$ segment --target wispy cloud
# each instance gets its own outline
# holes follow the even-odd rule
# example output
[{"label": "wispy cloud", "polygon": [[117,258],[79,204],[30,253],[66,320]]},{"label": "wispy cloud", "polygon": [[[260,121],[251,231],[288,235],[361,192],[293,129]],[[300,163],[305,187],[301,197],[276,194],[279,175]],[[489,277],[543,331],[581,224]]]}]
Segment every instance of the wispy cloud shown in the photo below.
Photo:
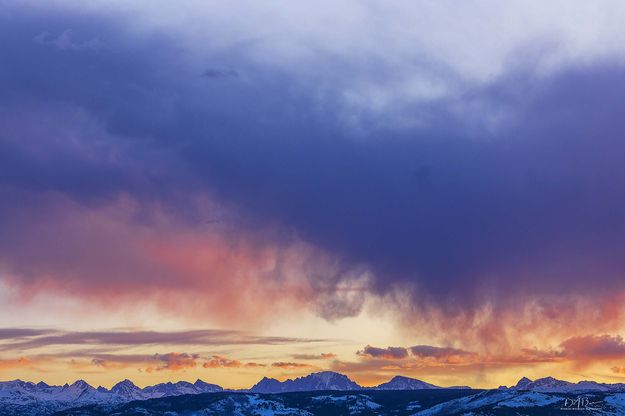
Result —
[{"label": "wispy cloud", "polygon": [[333,359],[337,357],[336,354],[332,353],[322,353],[318,354],[294,354],[291,356],[295,359],[300,360],[326,360]]},{"label": "wispy cloud", "polygon": [[19,328],[0,328],[0,340],[12,340],[24,338],[33,337],[54,333],[55,331],[48,329]]},{"label": "wispy cloud", "polygon": [[242,362],[238,360],[218,355],[213,355],[211,358],[203,363],[203,368],[250,368],[265,367],[267,364],[263,364],[254,362]]},{"label": "wispy cloud", "polygon": [[165,371],[184,371],[195,368],[214,369],[220,368],[231,369],[251,369],[267,367],[267,364],[256,362],[243,362],[239,360],[219,355],[207,355],[199,353],[183,352],[173,352],[149,354],[127,354],[123,352],[100,352],[85,350],[78,350],[74,351],[38,354],[14,359],[0,360],[0,370],[5,369],[24,367],[32,367],[38,364],[49,364],[54,363],[62,367],[68,366],[77,371],[92,373],[97,370],[102,371],[132,369],[142,372],[150,373]]},{"label": "wispy cloud", "polygon": [[32,330],[24,328],[22,329],[10,329],[0,330],[0,334],[4,334],[0,346],[0,350],[9,351],[22,351],[55,346],[82,346],[86,345],[99,346],[137,346],[160,345],[194,345],[199,346],[232,345],[250,345],[254,344],[265,345],[298,344],[303,343],[317,343],[327,341],[322,339],[314,339],[268,336],[258,336],[243,332],[227,330],[216,330],[212,329],[164,332],[154,331],[136,331],[128,330],[116,331],[76,332],[56,330]]},{"label": "wispy cloud", "polygon": [[310,364],[305,363],[291,362],[285,362],[279,361],[281,362],[273,362],[270,367],[278,368],[286,370],[295,370],[308,369],[319,368],[315,366]]}]

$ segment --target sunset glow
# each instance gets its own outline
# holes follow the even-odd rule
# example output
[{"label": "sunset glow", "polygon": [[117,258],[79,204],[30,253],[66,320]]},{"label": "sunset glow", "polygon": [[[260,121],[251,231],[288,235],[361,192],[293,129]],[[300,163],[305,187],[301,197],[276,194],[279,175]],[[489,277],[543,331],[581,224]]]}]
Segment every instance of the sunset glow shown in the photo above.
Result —
[{"label": "sunset glow", "polygon": [[490,388],[514,384],[522,377],[553,377],[570,381],[625,382],[625,83],[625,5],[620,2],[358,2],[250,2],[0,1],[0,381],[16,379],[62,385],[79,379],[108,388],[126,378],[141,386],[170,381],[201,379],[228,388],[249,388],[265,376],[283,380],[323,370],[337,371],[366,386],[374,386],[400,374],[439,385]]}]

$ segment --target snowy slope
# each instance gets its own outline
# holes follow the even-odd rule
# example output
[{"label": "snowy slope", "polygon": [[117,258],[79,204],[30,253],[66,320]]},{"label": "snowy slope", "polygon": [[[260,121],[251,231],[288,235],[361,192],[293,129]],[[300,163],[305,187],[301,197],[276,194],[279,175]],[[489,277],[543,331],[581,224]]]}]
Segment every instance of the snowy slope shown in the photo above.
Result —
[{"label": "snowy slope", "polygon": [[133,400],[144,400],[144,399],[222,391],[222,387],[198,380],[193,384],[186,382],[164,383],[142,389],[137,386],[129,380],[124,380],[116,384],[109,390],[102,387],[95,388],[82,380],[78,380],[70,385],[52,386],[42,382],[36,384],[19,380],[0,382],[0,415],[43,415],[66,408],[92,404],[108,404],[112,405],[127,402]]},{"label": "snowy slope", "polygon": [[549,377],[541,378],[534,381],[524,377],[514,386],[510,389],[523,391],[526,390],[537,392],[549,392],[554,393],[558,392],[562,393],[583,392],[588,392],[592,391],[601,392],[625,392],[625,384],[621,383],[611,384],[599,383],[592,381],[581,381],[577,383],[573,383]]}]

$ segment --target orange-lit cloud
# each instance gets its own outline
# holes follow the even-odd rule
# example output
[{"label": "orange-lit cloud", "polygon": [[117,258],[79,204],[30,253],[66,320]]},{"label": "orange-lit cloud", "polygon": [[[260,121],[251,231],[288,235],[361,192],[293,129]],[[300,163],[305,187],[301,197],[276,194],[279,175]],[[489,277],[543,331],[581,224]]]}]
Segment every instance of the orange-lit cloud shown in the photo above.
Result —
[{"label": "orange-lit cloud", "polygon": [[154,360],[162,362],[163,364],[155,368],[156,371],[169,370],[175,371],[180,370],[187,368],[191,368],[196,366],[199,358],[199,354],[193,354],[181,353],[171,352],[173,353],[161,354],[154,354]]},{"label": "orange-lit cloud", "polygon": [[144,355],[104,354],[91,354],[88,352],[77,351],[73,353],[65,353],[58,355],[46,355],[50,358],[63,357],[70,355],[79,358],[84,358],[95,355],[90,361],[72,359],[71,362],[74,367],[84,369],[90,366],[99,367],[106,370],[116,370],[128,368],[136,368],[141,371],[151,373],[155,371],[178,371],[197,367],[208,368],[261,368],[266,366],[265,364],[253,362],[242,362],[238,360],[218,355],[214,355],[206,360],[200,354],[180,353],[175,352],[163,354]]},{"label": "orange-lit cloud", "polygon": [[[343,316],[358,312],[368,288],[367,281],[355,279],[349,285],[339,278],[342,264],[323,251],[296,239],[265,238],[263,233],[241,231],[230,224],[212,223],[201,229],[190,228],[172,218],[161,208],[140,202],[128,196],[120,196],[115,202],[97,209],[88,208],[61,196],[53,194],[40,197],[49,209],[44,218],[32,217],[33,222],[41,221],[42,226],[36,233],[10,249],[24,262],[2,264],[25,304],[36,292],[61,293],[90,301],[105,308],[115,308],[147,302],[155,304],[163,312],[190,319],[209,315],[220,323],[249,328],[261,320],[277,316],[286,311],[324,311],[326,317]],[[590,298],[577,296],[517,298],[504,305],[485,302],[473,308],[458,310],[452,313],[433,304],[416,305],[390,287],[387,296],[376,299],[381,309],[394,311],[406,333],[418,329],[424,339],[439,345],[452,345],[481,354],[510,356],[524,348],[547,349],[561,340],[594,332],[617,332],[621,330],[625,296],[621,292]],[[148,226],[134,220],[145,210],[149,211]],[[319,282],[307,278],[326,272],[330,277]],[[394,358],[400,351],[386,350],[386,358]],[[64,234],[64,245],[55,244],[59,234]],[[458,359],[458,354],[448,353],[448,359]],[[568,321],[576,321],[576,326],[566,325]],[[294,359],[317,359],[312,357]]]},{"label": "orange-lit cloud", "polygon": [[[201,62],[187,36],[170,29],[154,60],[151,39],[161,38],[162,25],[149,24],[148,36],[140,37],[115,13],[95,19],[90,13],[60,14],[73,25],[89,28],[94,20],[115,53],[101,53],[99,66],[75,49],[76,60],[44,43],[24,48],[21,36],[8,37],[5,42],[14,59],[3,61],[0,103],[0,168],[0,283],[23,311],[40,294],[93,312],[67,317],[68,327],[90,325],[96,313],[114,312],[121,323],[133,308],[149,312],[128,319],[157,325],[193,325],[207,321],[224,328],[251,329],[288,327],[295,318],[336,320],[373,311],[382,317],[378,328],[372,328],[371,343],[356,357],[358,365],[384,369],[488,366],[542,363],[576,365],[622,359],[623,340],[612,334],[624,334],[625,274],[624,192],[625,172],[622,110],[624,69],[619,56],[582,65],[568,60],[553,67],[545,78],[532,62],[499,63],[496,78],[460,77],[467,65],[451,60],[440,80],[440,99],[424,99],[421,93],[396,91],[397,82],[379,82],[371,74],[413,74],[413,59],[369,60],[363,69],[361,53],[346,53],[340,66],[319,48],[318,61],[325,73],[338,74],[323,81],[323,111],[319,112],[318,70],[298,58],[283,66],[285,53],[268,54],[268,59],[247,59],[259,51],[253,47],[231,50],[233,62],[246,62],[248,74],[265,74],[254,81],[237,71],[199,70],[189,63]],[[114,345],[149,355],[157,351],[195,351],[196,345],[226,345],[228,337],[200,335],[181,330],[178,334],[29,334],[1,343],[0,351],[16,354],[48,346]],[[199,356],[147,357],[140,367],[176,371],[206,364],[233,368],[254,364],[212,355],[227,348],[208,348]],[[439,62],[409,42],[398,42],[394,56],[424,57],[421,74],[438,74]],[[21,8],[0,17],[7,28],[27,28],[39,15]],[[259,355],[270,361],[342,360],[310,348],[311,355]],[[130,363],[94,355],[82,359],[102,369]],[[30,321],[52,322],[45,310],[32,310]],[[263,43],[263,48],[283,50],[283,43]],[[375,99],[360,97],[359,90],[374,90]],[[370,339],[348,341],[353,351]],[[374,333],[393,328],[382,342]],[[510,44],[500,50],[502,56],[516,49]],[[189,59],[179,59],[182,44]],[[200,77],[180,78],[195,71]],[[350,40],[364,36],[356,30]]]},{"label": "orange-lit cloud", "polygon": [[[162,354],[158,353],[151,355],[144,355],[138,354],[134,355],[114,354],[92,354],[96,356],[87,362],[72,361],[84,368],[87,364],[107,370],[115,370],[129,368],[135,368],[140,371],[144,371],[150,373],[157,371],[178,371],[193,368],[199,366],[201,359],[200,355],[195,353],[187,353],[172,352]],[[79,351],[72,354],[78,357],[83,356],[88,357],[90,353],[82,353]]]},{"label": "orange-lit cloud", "polygon": [[[354,280],[353,284],[338,284],[333,278],[317,283],[307,278],[322,270],[336,271],[341,268],[322,252],[301,242],[289,240],[287,244],[236,231],[230,234],[221,226],[199,232],[175,224],[163,214],[158,214],[153,227],[145,227],[130,220],[140,207],[131,199],[122,199],[116,204],[100,210],[85,210],[65,200],[52,210],[59,222],[43,228],[40,242],[31,249],[41,263],[12,268],[11,281],[26,304],[36,292],[64,293],[112,308],[143,302],[153,302],[161,311],[195,319],[199,316],[217,317],[220,323],[246,327],[284,312],[325,309],[327,318],[356,312],[367,289],[366,281]],[[556,363],[579,367],[595,362],[619,359],[621,340],[603,336],[587,337],[587,333],[616,333],[621,330],[623,314],[623,294],[617,293],[591,299],[577,296],[517,299],[506,305],[485,304],[470,310],[450,312],[432,305],[415,306],[401,296],[401,292],[389,291],[388,296],[375,299],[381,309],[397,311],[399,327],[408,333],[417,329],[422,338],[440,347],[424,345],[383,347],[368,345],[360,353],[360,357],[369,361],[351,363],[341,356],[342,363],[330,364],[337,370],[362,374],[366,371],[388,375],[399,372],[439,371],[442,367],[455,371],[481,371],[485,368]],[[143,331],[68,332],[25,329],[6,329],[0,351],[24,350],[67,345],[170,346],[165,351],[189,345],[263,344],[300,342],[286,337],[255,337],[234,331],[181,331],[168,333]],[[132,362],[111,357],[85,357],[85,363],[102,370],[141,369],[146,372],[177,371],[193,368],[262,368],[265,364],[209,356],[169,362],[147,358]],[[332,353],[288,354],[274,367],[291,370],[316,368],[299,360],[338,360]],[[56,248],[48,250],[62,231],[68,252]],[[61,210],[69,204],[68,213],[78,214],[70,218]],[[69,251],[85,254],[69,257]],[[88,254],[98,252],[97,260]]]},{"label": "orange-lit cloud", "polygon": [[242,366],[242,363],[240,361],[217,355],[214,355],[211,359],[203,363],[203,368],[213,368],[226,367],[237,368]]},{"label": "orange-lit cloud", "polygon": [[253,362],[248,362],[242,365],[245,368],[253,368],[266,367],[266,364],[259,363]]},{"label": "orange-lit cloud", "polygon": [[603,334],[605,335],[592,335],[573,337],[564,341],[559,345],[562,349],[564,356],[572,360],[595,360],[618,359],[625,359],[625,343],[620,335],[611,336],[613,335]]},{"label": "orange-lit cloud", "polygon": [[[540,349],[536,347],[486,353],[472,352],[456,348],[421,345],[410,347],[392,347],[380,348],[367,345],[363,350],[357,351],[358,361],[335,360],[331,366],[334,370],[350,373],[366,383],[378,382],[386,377],[399,373],[420,376],[452,374],[468,377],[477,373],[503,370],[524,369],[546,365],[559,365],[559,371],[566,369],[578,370],[597,363],[617,363],[625,360],[625,342],[621,336],[604,334],[572,337],[556,343],[555,347]],[[617,374],[625,373],[623,365],[612,365],[611,372]]]},{"label": "orange-lit cloud", "polygon": [[485,355],[514,355],[523,349],[535,349],[543,351],[560,349],[559,344],[564,340],[575,337],[583,337],[590,333],[620,333],[623,329],[623,314],[625,307],[623,293],[608,294],[591,298],[577,295],[531,297],[511,299],[506,305],[490,303],[485,295],[485,302],[469,310],[461,309],[449,312],[429,304],[419,305],[411,304],[409,300],[402,298],[401,293],[394,293],[392,299],[398,307],[400,319],[407,333],[418,330],[421,337],[439,345],[453,345],[462,350],[466,350]]},{"label": "orange-lit cloud", "polygon": [[318,367],[308,364],[304,363],[290,362],[275,362],[271,364],[272,367],[290,370],[301,369],[311,369],[316,368]]},{"label": "orange-lit cloud", "polygon": [[240,361],[235,359],[231,359],[223,356],[218,355],[214,355],[208,360],[201,365],[205,368],[250,368],[265,367],[265,364],[258,363],[254,362],[248,362],[244,363]]},{"label": "orange-lit cloud", "polygon": [[[37,196],[48,210],[29,216],[29,226],[40,224],[32,236],[25,230],[5,254],[9,259],[2,262],[3,280],[15,288],[24,304],[38,293],[62,293],[109,309],[147,303],[156,305],[161,311],[190,319],[206,316],[223,323],[246,327],[285,311],[324,311],[329,315],[350,310],[356,314],[362,304],[362,290],[355,292],[349,287],[337,286],[338,276],[349,276],[331,255],[296,238],[268,238],[261,232],[239,230],[237,226],[226,222],[192,228],[170,216],[157,205],[150,205],[126,195],[96,209],[88,208],[60,195]],[[207,203],[195,201],[199,210],[205,209],[210,214],[212,207],[202,207]],[[313,282],[307,278],[311,275],[328,276]],[[137,222],[136,217],[145,214],[147,223]],[[58,235],[63,235],[64,245],[57,244]],[[17,218],[15,225],[19,230],[22,218]],[[282,294],[278,297],[272,296],[278,291]]]}]

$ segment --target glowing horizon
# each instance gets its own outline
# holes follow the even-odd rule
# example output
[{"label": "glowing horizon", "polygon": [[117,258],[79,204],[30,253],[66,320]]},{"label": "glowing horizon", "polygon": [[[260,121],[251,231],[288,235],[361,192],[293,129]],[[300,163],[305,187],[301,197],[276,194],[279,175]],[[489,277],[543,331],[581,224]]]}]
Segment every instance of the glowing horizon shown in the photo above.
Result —
[{"label": "glowing horizon", "polygon": [[551,3],[501,2],[318,2],[315,8],[289,2],[184,2],[183,6],[159,2],[0,1],[0,92],[0,380],[22,379],[63,385],[79,379],[109,387],[126,377],[141,387],[167,381],[200,379],[229,388],[248,388],[265,375],[282,380],[325,370],[339,372],[368,387],[400,374],[443,386],[464,385],[483,389],[515,384],[520,377],[625,382],[625,150],[625,122],[619,105],[625,98],[625,5],[615,1]]}]

